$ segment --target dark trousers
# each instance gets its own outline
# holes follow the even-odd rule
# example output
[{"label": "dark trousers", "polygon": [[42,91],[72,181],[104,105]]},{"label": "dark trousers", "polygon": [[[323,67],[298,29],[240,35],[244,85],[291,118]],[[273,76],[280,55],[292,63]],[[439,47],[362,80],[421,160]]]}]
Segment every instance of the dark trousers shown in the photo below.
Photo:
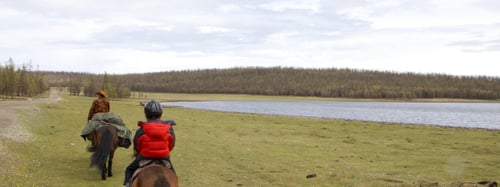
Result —
[{"label": "dark trousers", "polygon": [[[136,156],[136,157],[127,167],[125,171],[125,173],[124,186],[126,183],[130,183],[132,181],[130,181],[134,173],[139,167],[139,162],[142,160],[150,160],[159,159],[157,158],[145,158],[139,155],[140,156]],[[169,162],[171,166],[173,171],[175,172],[175,170],[170,159],[171,158],[163,158],[159,160],[165,160]]]}]

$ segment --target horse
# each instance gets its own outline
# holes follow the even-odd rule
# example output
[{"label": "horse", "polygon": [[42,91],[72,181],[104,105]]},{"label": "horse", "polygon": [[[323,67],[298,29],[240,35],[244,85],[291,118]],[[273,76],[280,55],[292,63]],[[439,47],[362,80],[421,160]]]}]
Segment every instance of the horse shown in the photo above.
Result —
[{"label": "horse", "polygon": [[178,177],[169,162],[161,160],[145,160],[140,162],[140,167],[134,174],[132,178],[131,187],[178,187]]},{"label": "horse", "polygon": [[[101,179],[106,181],[106,170],[107,172],[107,176],[110,177],[112,176],[112,166],[114,154],[115,151],[118,146],[119,138],[118,140],[117,131],[114,126],[108,124],[104,124],[99,127],[95,130],[94,136],[92,139],[92,144],[95,148],[94,152],[92,153],[90,166],[98,166],[101,172]],[[106,161],[108,161],[108,165],[106,168]]]}]

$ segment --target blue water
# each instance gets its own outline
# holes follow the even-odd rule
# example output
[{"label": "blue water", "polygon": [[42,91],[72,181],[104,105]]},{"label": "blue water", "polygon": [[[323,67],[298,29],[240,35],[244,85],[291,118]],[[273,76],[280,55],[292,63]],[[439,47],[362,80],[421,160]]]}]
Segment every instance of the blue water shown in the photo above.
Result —
[{"label": "blue water", "polygon": [[188,108],[212,110],[230,112],[236,112],[264,114],[308,117],[327,118],[368,121],[413,124],[420,124],[477,128],[500,129],[500,103],[422,103],[400,102],[351,102],[311,101],[298,102],[278,101],[205,101],[201,102],[167,102],[162,104],[169,106],[179,106]]}]

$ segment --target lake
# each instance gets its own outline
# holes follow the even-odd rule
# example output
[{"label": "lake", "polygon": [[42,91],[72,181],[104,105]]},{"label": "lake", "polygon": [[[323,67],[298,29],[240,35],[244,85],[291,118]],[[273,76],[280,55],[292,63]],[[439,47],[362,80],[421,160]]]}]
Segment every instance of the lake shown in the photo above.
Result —
[{"label": "lake", "polygon": [[384,122],[410,124],[421,124],[460,127],[479,128],[500,129],[500,103],[424,103],[402,102],[346,102],[324,101],[222,101],[202,101],[200,102],[165,102],[164,105],[169,106],[177,106],[196,109],[216,110],[216,111],[249,113],[275,115],[280,115],[304,117],[324,118]]}]

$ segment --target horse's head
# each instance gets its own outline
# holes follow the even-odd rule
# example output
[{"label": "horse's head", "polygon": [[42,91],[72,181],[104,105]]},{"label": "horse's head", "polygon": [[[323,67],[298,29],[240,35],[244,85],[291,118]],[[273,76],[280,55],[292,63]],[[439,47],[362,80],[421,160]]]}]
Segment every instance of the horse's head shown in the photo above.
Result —
[{"label": "horse's head", "polygon": [[165,186],[178,187],[178,178],[170,162],[166,160],[142,160],[139,164],[140,168],[136,170],[132,178],[131,187],[157,186]]}]

